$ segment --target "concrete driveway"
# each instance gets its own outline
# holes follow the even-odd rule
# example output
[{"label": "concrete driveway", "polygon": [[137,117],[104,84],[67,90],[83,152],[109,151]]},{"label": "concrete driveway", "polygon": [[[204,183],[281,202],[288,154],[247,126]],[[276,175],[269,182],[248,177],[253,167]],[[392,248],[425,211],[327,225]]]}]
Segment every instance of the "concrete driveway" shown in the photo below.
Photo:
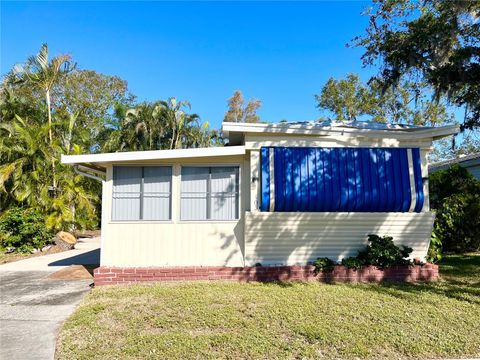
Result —
[{"label": "concrete driveway", "polygon": [[72,312],[89,290],[93,279],[70,280],[55,280],[47,278],[52,274],[71,265],[95,265],[99,264],[100,244],[99,238],[80,239],[74,250],[27,259],[11,263],[0,265],[0,359],[54,359],[56,336],[60,326]]}]

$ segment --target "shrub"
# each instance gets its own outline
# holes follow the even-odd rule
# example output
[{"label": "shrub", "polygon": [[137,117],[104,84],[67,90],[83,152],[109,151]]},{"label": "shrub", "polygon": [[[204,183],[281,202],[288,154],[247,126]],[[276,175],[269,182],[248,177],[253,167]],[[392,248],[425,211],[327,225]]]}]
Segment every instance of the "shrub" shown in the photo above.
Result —
[{"label": "shrub", "polygon": [[52,242],[53,233],[46,229],[44,219],[39,212],[29,208],[25,209],[19,208],[12,208],[4,212],[0,217],[0,249],[11,247],[15,248],[17,252],[30,252],[34,249],[38,249]]},{"label": "shrub", "polygon": [[385,268],[396,265],[403,265],[412,263],[407,259],[413,250],[412,248],[405,246],[398,247],[394,244],[392,236],[385,236],[381,237],[377,235],[371,234],[367,236],[369,243],[365,249],[360,251],[357,256],[359,260],[364,262],[364,265],[372,265],[381,268]]},{"label": "shrub", "polygon": [[431,240],[429,248],[427,254],[426,260],[431,263],[435,263],[441,260],[442,258],[442,243],[440,239],[436,234],[435,231],[432,231]]},{"label": "shrub", "polygon": [[430,175],[430,191],[431,207],[436,211],[436,216],[430,249],[432,254],[438,253],[440,249],[438,242],[441,242],[441,249],[444,251],[461,253],[480,250],[480,181],[476,180],[466,169],[458,165],[455,165],[445,170],[440,170]]},{"label": "shrub", "polygon": [[357,257],[350,257],[346,258],[343,258],[341,262],[342,265],[348,268],[353,269],[358,269],[365,265],[365,260]]},{"label": "shrub", "polygon": [[322,258],[318,258],[314,261],[313,265],[315,266],[315,271],[316,273],[323,272],[329,272],[333,271],[333,270],[335,263],[334,261],[326,257]]}]

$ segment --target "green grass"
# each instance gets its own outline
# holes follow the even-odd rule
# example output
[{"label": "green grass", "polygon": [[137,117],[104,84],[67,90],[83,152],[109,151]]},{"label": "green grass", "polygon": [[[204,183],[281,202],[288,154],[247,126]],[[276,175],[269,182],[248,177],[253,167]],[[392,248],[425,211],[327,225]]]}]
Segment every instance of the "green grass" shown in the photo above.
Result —
[{"label": "green grass", "polygon": [[113,286],[94,289],[65,324],[58,339],[57,357],[61,359],[145,359],[149,358],[170,359],[190,359],[219,358],[231,359],[300,358],[376,358],[428,358],[480,356],[480,254],[461,256],[447,256],[440,266],[444,280],[434,284],[335,285],[294,283],[246,284],[217,282],[213,283],[182,283],[147,286]]}]

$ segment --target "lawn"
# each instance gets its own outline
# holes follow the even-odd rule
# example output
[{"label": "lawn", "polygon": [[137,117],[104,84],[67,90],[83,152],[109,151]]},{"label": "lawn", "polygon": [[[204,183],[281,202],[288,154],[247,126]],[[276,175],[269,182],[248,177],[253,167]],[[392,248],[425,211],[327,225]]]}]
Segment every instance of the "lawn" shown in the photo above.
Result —
[{"label": "lawn", "polygon": [[225,358],[229,359],[276,358],[391,358],[426,358],[480,356],[480,255],[448,256],[440,266],[444,280],[436,284],[330,285],[315,283],[183,283],[142,286],[109,286],[94,289],[65,324],[59,336],[57,354],[58,359],[133,359],[156,358],[182,359]]}]

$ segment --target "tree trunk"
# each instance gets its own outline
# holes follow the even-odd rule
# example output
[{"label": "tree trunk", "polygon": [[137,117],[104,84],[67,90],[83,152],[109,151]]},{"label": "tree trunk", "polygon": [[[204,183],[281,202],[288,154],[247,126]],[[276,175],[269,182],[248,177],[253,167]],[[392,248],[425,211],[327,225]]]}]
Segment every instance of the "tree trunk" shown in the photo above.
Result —
[{"label": "tree trunk", "polygon": [[172,126],[172,137],[170,143],[170,149],[173,149],[175,134],[175,130]]},{"label": "tree trunk", "polygon": [[55,240],[55,244],[59,246],[61,248],[65,250],[72,250],[77,242],[77,238],[76,240],[75,236],[70,233],[62,231],[61,231],[56,234]]},{"label": "tree trunk", "polygon": [[[48,113],[48,124],[49,138],[50,146],[53,153],[53,144],[52,125],[51,108],[50,93],[49,89],[46,89],[46,98]],[[55,174],[56,172],[55,163],[55,159],[52,155],[52,163],[53,187],[55,192],[56,190],[56,178]]]}]

